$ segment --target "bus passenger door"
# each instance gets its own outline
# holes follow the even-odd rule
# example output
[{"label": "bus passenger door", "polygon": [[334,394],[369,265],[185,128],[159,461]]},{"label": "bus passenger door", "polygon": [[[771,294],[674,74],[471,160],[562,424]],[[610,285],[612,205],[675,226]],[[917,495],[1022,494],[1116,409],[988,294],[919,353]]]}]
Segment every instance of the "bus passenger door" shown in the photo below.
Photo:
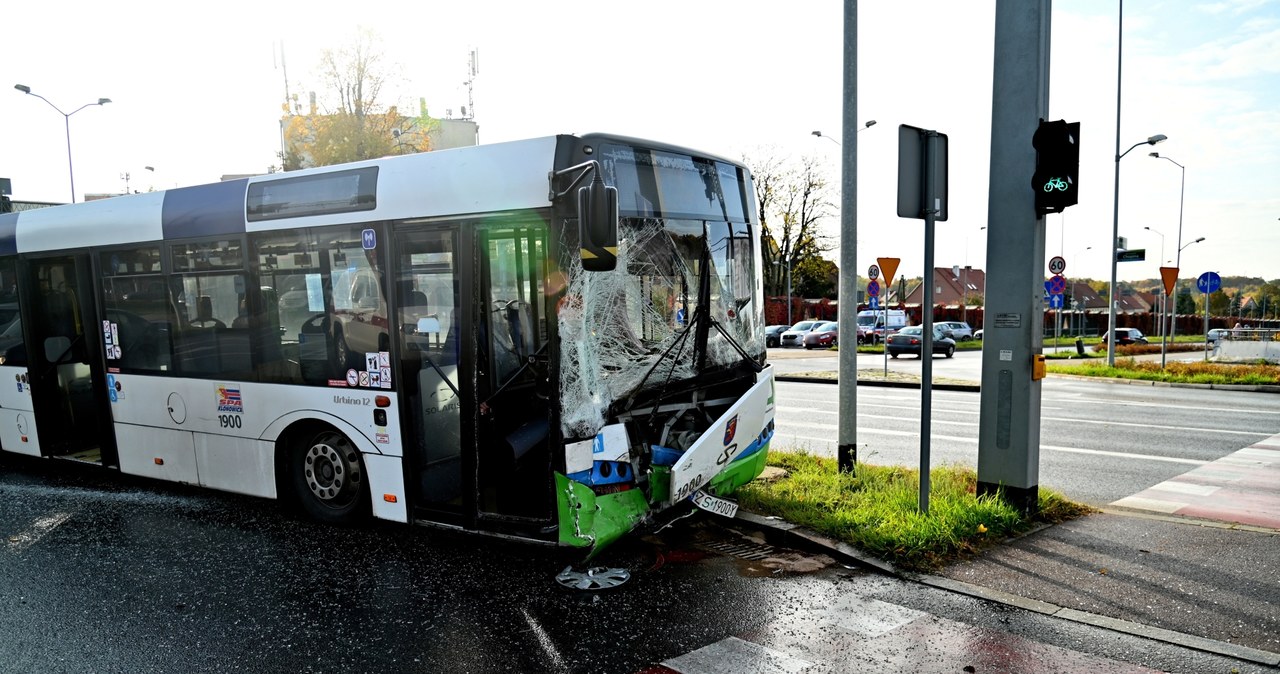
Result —
[{"label": "bus passenger door", "polygon": [[550,385],[545,278],[546,225],[538,220],[482,228],[478,232],[478,277],[475,351],[477,416],[476,425],[478,510],[481,517],[543,521],[552,518],[553,506],[550,441],[552,436]]},{"label": "bus passenger door", "polygon": [[28,352],[28,365],[34,411],[42,455],[66,457],[110,465],[115,463],[114,437],[109,423],[108,395],[100,351],[106,334],[96,323],[96,294],[93,289],[88,254],[35,259],[28,262],[24,295],[21,302]]},{"label": "bus passenger door", "polygon": [[432,520],[461,524],[470,522],[469,511],[473,509],[472,481],[465,476],[474,473],[474,461],[464,447],[473,447],[469,422],[472,413],[470,377],[465,374],[470,364],[464,357],[463,321],[466,313],[458,309],[466,304],[458,274],[463,256],[459,253],[457,228],[415,228],[396,231],[395,262],[391,292],[398,315],[393,323],[399,345],[399,386],[402,404],[402,434],[408,468],[407,482],[416,494],[415,502]]}]

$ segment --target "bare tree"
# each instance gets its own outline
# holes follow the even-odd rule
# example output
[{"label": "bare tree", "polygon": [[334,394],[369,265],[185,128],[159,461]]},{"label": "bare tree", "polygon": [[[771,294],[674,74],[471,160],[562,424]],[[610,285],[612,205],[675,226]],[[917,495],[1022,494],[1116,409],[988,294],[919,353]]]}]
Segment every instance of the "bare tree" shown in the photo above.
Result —
[{"label": "bare tree", "polygon": [[835,245],[820,230],[821,221],[832,214],[831,185],[820,161],[812,157],[803,157],[798,160],[780,157],[772,149],[763,151],[758,157],[745,157],[744,162],[751,168],[759,204],[763,243],[761,261],[769,290],[774,295],[785,293],[785,276],[788,265],[792,270],[794,290],[796,271],[805,260],[821,257],[822,253],[832,250]]}]

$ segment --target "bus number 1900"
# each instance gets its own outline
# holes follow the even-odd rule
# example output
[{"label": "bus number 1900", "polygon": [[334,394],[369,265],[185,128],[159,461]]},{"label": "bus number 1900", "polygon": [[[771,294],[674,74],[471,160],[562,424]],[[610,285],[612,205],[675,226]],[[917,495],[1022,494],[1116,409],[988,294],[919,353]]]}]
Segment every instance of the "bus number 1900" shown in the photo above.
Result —
[{"label": "bus number 1900", "polygon": [[231,428],[240,429],[242,423],[240,415],[224,414],[218,417],[221,428]]}]

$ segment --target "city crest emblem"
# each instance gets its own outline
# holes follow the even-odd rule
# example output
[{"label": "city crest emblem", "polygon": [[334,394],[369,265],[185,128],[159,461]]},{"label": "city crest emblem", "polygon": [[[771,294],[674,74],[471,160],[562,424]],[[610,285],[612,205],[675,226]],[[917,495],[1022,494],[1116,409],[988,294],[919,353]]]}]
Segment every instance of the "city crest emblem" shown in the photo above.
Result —
[{"label": "city crest emblem", "polygon": [[729,420],[726,426],[723,443],[726,446],[732,443],[735,437],[738,419],[738,415],[736,415]]}]

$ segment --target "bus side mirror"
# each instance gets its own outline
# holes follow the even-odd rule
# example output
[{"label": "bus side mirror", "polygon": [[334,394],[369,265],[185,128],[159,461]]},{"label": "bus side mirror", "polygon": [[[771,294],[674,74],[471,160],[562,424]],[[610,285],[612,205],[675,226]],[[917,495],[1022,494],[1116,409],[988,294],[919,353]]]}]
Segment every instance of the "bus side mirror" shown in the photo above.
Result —
[{"label": "bus side mirror", "polygon": [[578,189],[578,215],[581,263],[585,271],[610,271],[616,268],[617,240],[619,214],[617,188],[603,184],[598,168],[589,186]]}]

